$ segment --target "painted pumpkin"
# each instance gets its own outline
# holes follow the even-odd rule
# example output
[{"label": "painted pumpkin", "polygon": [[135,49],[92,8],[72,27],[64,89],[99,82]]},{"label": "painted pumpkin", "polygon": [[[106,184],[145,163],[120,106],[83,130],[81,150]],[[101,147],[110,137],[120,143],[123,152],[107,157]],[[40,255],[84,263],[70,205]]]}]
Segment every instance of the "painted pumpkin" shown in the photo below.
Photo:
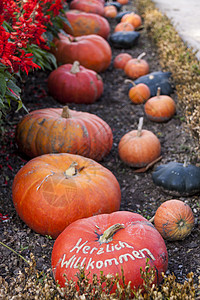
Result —
[{"label": "painted pumpkin", "polygon": [[81,218],[85,218],[96,214],[109,213],[118,210],[120,206],[121,196],[119,185],[115,177],[109,170],[92,160],[78,155],[66,154],[62,153],[60,154],[48,154],[37,157],[31,160],[19,170],[14,179],[12,190],[13,202],[16,210],[19,216],[32,230],[43,235],[49,235],[54,239],[71,223]]},{"label": "painted pumpkin", "polygon": [[114,29],[114,32],[123,31],[134,31],[134,29],[133,25],[127,22],[121,22],[117,24]]},{"label": "painted pumpkin", "polygon": [[138,126],[138,130],[133,130],[125,134],[121,139],[118,146],[118,152],[120,157],[123,162],[132,167],[139,168],[146,166],[155,160],[160,156],[161,152],[161,147],[160,142],[156,135],[152,132],[148,130],[142,129],[143,118],[141,118]]},{"label": "painted pumpkin", "polygon": [[144,53],[143,53],[136,58],[133,58],[127,62],[127,63],[124,69],[126,75],[129,77],[133,79],[139,78],[139,77],[147,74],[148,72],[149,74],[149,66],[148,62],[144,59],[141,58],[146,54]]},{"label": "painted pumpkin", "polygon": [[70,3],[69,7],[70,9],[74,9],[86,12],[87,13],[92,13],[97,14],[103,16],[104,14],[104,5],[101,1],[95,0],[74,0]]},{"label": "painted pumpkin", "polygon": [[136,14],[133,12],[126,14],[122,16],[121,21],[122,22],[128,22],[132,24],[135,29],[136,29],[142,25],[142,21],[141,17],[137,14]]},{"label": "painted pumpkin", "polygon": [[120,69],[124,69],[125,66],[127,62],[131,59],[132,59],[132,56],[130,54],[126,53],[121,53],[119,54],[115,57],[113,62],[114,68]]},{"label": "painted pumpkin", "polygon": [[[143,271],[148,257],[150,266],[156,270],[154,282],[159,284],[162,279],[161,273],[167,271],[168,259],[167,250],[163,239],[158,232],[150,222],[140,215],[135,213],[124,211],[120,211],[109,214],[104,214],[76,221],[67,227],[57,239],[54,244],[51,259],[53,272],[55,279],[61,286],[65,287],[65,274],[68,279],[77,280],[76,274],[78,271],[78,265],[84,267],[91,280],[94,273],[100,276],[100,271],[105,275],[111,274],[115,275],[118,273],[121,278],[123,268],[126,285],[130,282],[130,287],[135,290],[139,288],[143,281],[140,272],[141,267]],[[115,292],[113,287],[111,292]]]},{"label": "painted pumpkin", "polygon": [[112,147],[113,137],[111,129],[108,124],[96,115],[85,112],[77,111],[68,109],[68,107],[62,108],[50,108],[33,111],[26,115],[24,117],[18,124],[16,130],[16,142],[20,151],[30,157],[33,157],[49,153],[67,153],[78,154],[99,161],[106,155],[109,153]]},{"label": "painted pumpkin", "polygon": [[64,64],[72,63],[77,60],[83,66],[89,69],[96,71],[97,73],[105,71],[109,66],[111,62],[112,54],[111,47],[105,39],[98,35],[93,34],[76,37],[70,36],[71,35],[66,36],[60,33],[59,38],[54,40],[55,47],[51,49],[56,58],[59,63]]},{"label": "painted pumpkin", "polygon": [[176,111],[176,106],[174,101],[170,96],[166,95],[160,95],[160,89],[158,88],[157,96],[151,98],[146,102],[144,107],[146,116],[152,121],[157,122],[163,122],[167,121],[172,118]]},{"label": "painted pumpkin", "polygon": [[194,227],[194,216],[190,206],[182,201],[175,199],[171,199],[173,200],[168,200],[161,204],[161,205],[157,210],[154,219],[154,224],[156,228],[162,236],[165,239],[171,241],[182,240],[186,238],[191,232],[193,227]]},{"label": "painted pumpkin", "polygon": [[194,194],[200,191],[200,167],[198,167],[194,165],[183,163],[173,162],[169,162],[169,163],[162,165],[158,166],[154,172],[152,174],[153,182],[157,185],[162,187],[167,190],[177,192],[181,194]]},{"label": "painted pumpkin", "polygon": [[58,68],[51,72],[48,78],[48,88],[49,92],[53,97],[54,99],[63,104],[70,103],[84,103],[89,104],[95,102],[102,95],[103,91],[103,82],[99,74],[92,70],[86,68],[80,65],[76,60],[73,64],[66,64],[58,67]]},{"label": "painted pumpkin", "polygon": [[75,10],[70,10],[65,13],[65,15],[70,24],[70,26],[65,22],[63,22],[63,30],[73,36],[79,36],[92,34],[96,34],[101,36],[106,39],[107,39],[110,33],[110,26],[107,20],[103,17],[99,15],[90,13],[86,13],[81,11]]}]

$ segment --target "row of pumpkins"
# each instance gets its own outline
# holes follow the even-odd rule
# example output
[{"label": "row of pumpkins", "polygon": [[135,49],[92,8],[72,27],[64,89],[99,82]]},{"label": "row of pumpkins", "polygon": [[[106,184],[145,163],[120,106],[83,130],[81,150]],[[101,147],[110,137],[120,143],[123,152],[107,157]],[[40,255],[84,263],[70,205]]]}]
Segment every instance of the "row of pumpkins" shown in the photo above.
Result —
[{"label": "row of pumpkins", "polygon": [[[69,9],[65,14],[68,21],[64,23],[64,29],[67,33],[60,33],[59,38],[55,39],[55,46],[52,50],[60,66],[49,75],[48,82],[49,92],[59,103],[63,104],[63,108],[49,108],[32,111],[21,120],[17,126],[16,133],[16,140],[19,150],[32,159],[22,167],[15,176],[12,189],[14,206],[21,219],[34,231],[43,235],[49,235],[56,240],[54,244],[52,255],[52,266],[55,279],[61,286],[65,286],[65,277],[76,280],[77,267],[84,265],[91,279],[93,273],[120,274],[122,265],[127,284],[131,280],[131,288],[138,288],[142,283],[140,268],[145,268],[147,257],[151,267],[156,269],[155,283],[160,283],[162,279],[162,272],[167,271],[168,261],[168,255],[163,237],[170,240],[183,239],[190,233],[194,224],[194,216],[189,206],[181,201],[175,199],[164,202],[157,210],[154,220],[155,227],[146,219],[138,214],[120,210],[121,194],[119,183],[113,174],[99,163],[112,149],[113,137],[111,129],[107,123],[97,116],[89,113],[69,109],[66,103],[92,103],[101,97],[103,90],[103,81],[98,73],[105,71],[111,63],[112,54],[110,45],[107,40],[110,36],[110,26],[107,19],[116,15],[109,15],[107,7],[111,6],[110,2],[106,4],[103,0],[73,0],[69,2]],[[139,122],[138,130],[134,130],[123,136],[119,144],[119,155],[122,160],[131,167],[140,168],[145,167],[158,159],[161,153],[160,143],[156,135],[147,130],[142,130],[142,117]],[[175,104],[172,98],[167,95],[161,95],[160,88],[152,89],[142,82],[137,83],[130,81],[129,98],[135,103],[145,103],[146,116],[153,121],[162,122],[171,118],[175,112]],[[130,79],[144,78],[151,81],[162,74],[149,74],[149,65],[142,57],[134,58],[124,52],[114,59],[114,67],[123,69]],[[137,14],[137,24],[127,25],[136,16],[133,12],[122,12],[129,17],[119,22],[124,31],[115,30],[114,34],[135,33],[135,29],[141,25],[141,19]],[[112,3],[114,8],[118,2],[118,10],[121,5],[120,0]],[[178,211],[181,219],[177,219],[176,212]],[[131,31],[126,30],[131,27]]]}]

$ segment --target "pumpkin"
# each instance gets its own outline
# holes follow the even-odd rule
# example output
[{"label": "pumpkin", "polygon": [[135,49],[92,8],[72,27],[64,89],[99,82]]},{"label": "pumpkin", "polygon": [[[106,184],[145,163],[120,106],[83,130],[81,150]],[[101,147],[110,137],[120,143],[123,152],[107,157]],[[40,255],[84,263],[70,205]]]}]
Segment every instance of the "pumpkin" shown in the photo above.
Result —
[{"label": "pumpkin", "polygon": [[110,26],[107,20],[103,17],[97,14],[87,13],[81,11],[75,10],[70,10],[65,13],[65,15],[69,23],[69,25],[65,22],[63,22],[63,30],[67,33],[76,37],[77,36],[87,35],[92,34],[96,34],[101,36],[106,39],[107,39],[110,33]]},{"label": "pumpkin", "polygon": [[136,29],[142,25],[142,21],[141,17],[137,14],[136,14],[133,12],[131,12],[131,13],[123,15],[121,19],[121,22],[128,22],[132,24],[135,29]]},{"label": "pumpkin", "polygon": [[157,159],[160,155],[161,151],[161,147],[160,142],[156,135],[152,131],[142,129],[143,119],[144,118],[140,118],[139,124],[138,126],[138,130],[134,130],[130,131],[123,136],[120,141],[118,147],[118,152],[120,157],[123,162],[132,167],[139,168],[146,166],[150,163]]},{"label": "pumpkin", "polygon": [[[142,286],[143,280],[141,277],[140,269],[145,270],[146,260],[149,259],[149,263],[152,268],[157,271],[155,273],[154,283],[159,284],[162,279],[162,272],[166,272],[168,264],[168,255],[164,240],[152,224],[139,214],[126,211],[120,211],[109,214],[104,214],[78,220],[67,227],[56,240],[54,244],[51,259],[52,269],[55,280],[61,287],[65,287],[66,277],[76,282],[78,279],[77,274],[79,266],[84,267],[89,278],[89,282],[92,281],[93,274],[97,274],[99,279],[101,272],[105,275],[111,274],[115,276],[118,272],[120,279],[120,284],[123,284],[122,279],[122,267],[124,276],[125,284],[130,284],[130,288],[135,290]],[[110,292],[113,293],[117,287],[115,285]]]},{"label": "pumpkin", "polygon": [[123,31],[134,31],[134,29],[133,25],[127,22],[121,22],[117,24],[114,29],[114,32]]},{"label": "pumpkin", "polygon": [[174,162],[169,162],[169,163],[162,165],[158,166],[154,172],[152,173],[152,177],[153,181],[156,185],[160,186],[167,190],[172,191],[174,191],[181,194],[193,194],[200,191],[200,167],[190,164]]},{"label": "pumpkin", "polygon": [[170,95],[173,91],[173,89],[172,85],[170,81],[171,72],[168,72],[156,71],[140,77],[133,82],[136,84],[143,83],[147,85],[150,89],[151,93],[151,97],[153,97],[157,95],[157,90],[159,86],[160,88],[160,93],[164,95]]},{"label": "pumpkin", "polygon": [[113,5],[108,5],[110,6],[105,6],[104,9],[104,17],[109,18],[115,18],[117,14],[117,8]]},{"label": "pumpkin", "polygon": [[89,13],[92,13],[97,14],[103,16],[104,14],[104,5],[101,1],[95,0],[73,0],[69,5],[70,10],[71,9],[74,9],[82,11]]},{"label": "pumpkin", "polygon": [[13,202],[16,210],[19,216],[32,230],[43,235],[49,235],[54,239],[71,223],[81,218],[85,218],[96,214],[109,213],[118,210],[120,206],[121,196],[119,185],[115,177],[110,171],[93,160],[77,155],[61,153],[62,154],[48,154],[37,157],[31,160],[19,170],[14,179],[12,190]]},{"label": "pumpkin", "polygon": [[129,0],[118,0],[116,1],[122,5],[125,5],[129,3]]},{"label": "pumpkin", "polygon": [[171,199],[173,200],[168,200],[161,204],[159,208],[157,210],[154,217],[154,224],[159,233],[161,234],[164,239],[171,241],[182,240],[186,238],[191,232],[193,227],[194,227],[194,216],[190,206],[182,201],[175,199]]},{"label": "pumpkin", "polygon": [[48,88],[49,92],[53,97],[55,99],[59,102],[63,104],[70,103],[85,103],[87,104],[95,102],[103,93],[103,82],[100,76],[94,71],[86,68],[80,65],[76,60],[73,64],[67,64],[59,66],[58,68],[51,72],[48,78]]},{"label": "pumpkin", "polygon": [[111,45],[116,48],[130,49],[131,48],[135,45],[136,45],[138,40],[140,36],[140,34],[139,32],[131,31],[121,31],[119,32],[115,32],[110,35],[108,39]]},{"label": "pumpkin", "polygon": [[141,53],[137,58],[133,58],[126,63],[124,70],[126,75],[131,78],[135,79],[148,73],[149,73],[149,66],[148,62],[144,59],[141,58],[145,55],[145,53]]},{"label": "pumpkin", "polygon": [[99,161],[111,151],[113,138],[111,129],[107,123],[97,116],[93,114],[68,109],[68,107],[62,108],[47,108],[33,111],[23,117],[23,119],[17,124],[16,131],[16,142],[20,151],[30,157],[33,157],[49,153],[67,153],[78,154]]},{"label": "pumpkin", "polygon": [[64,64],[72,63],[77,60],[83,66],[89,69],[96,71],[97,73],[105,71],[109,66],[111,62],[112,54],[111,47],[105,39],[98,35],[93,34],[76,37],[70,36],[71,35],[66,36],[66,35],[60,33],[58,39],[57,37],[54,41],[55,46],[51,49],[56,58],[59,63]]},{"label": "pumpkin", "polygon": [[[131,82],[133,85],[133,87],[129,90],[128,94],[129,98],[130,99],[132,103],[137,104],[141,104],[143,103],[150,98],[150,90],[148,86],[142,83],[135,85],[134,82],[131,81]],[[125,82],[130,82],[130,80],[125,80]]]},{"label": "pumpkin", "polygon": [[126,14],[128,14],[132,12],[133,11],[123,11],[119,12],[115,18],[115,19],[117,22],[117,23],[121,22],[122,17]]},{"label": "pumpkin", "polygon": [[174,101],[170,96],[166,95],[160,95],[160,88],[158,88],[157,96],[151,98],[146,102],[144,107],[146,116],[152,121],[159,122],[163,122],[167,121],[172,118],[176,111],[176,106]]},{"label": "pumpkin", "polygon": [[123,69],[124,69],[125,66],[127,62],[131,59],[132,59],[132,56],[130,54],[126,53],[122,53],[118,54],[114,59],[113,62],[114,68]]},{"label": "pumpkin", "polygon": [[111,2],[113,1],[110,1],[104,4],[106,5],[104,5],[105,7],[109,6],[113,6],[117,9],[117,13],[118,12],[121,10],[122,6],[119,2],[115,1]]}]

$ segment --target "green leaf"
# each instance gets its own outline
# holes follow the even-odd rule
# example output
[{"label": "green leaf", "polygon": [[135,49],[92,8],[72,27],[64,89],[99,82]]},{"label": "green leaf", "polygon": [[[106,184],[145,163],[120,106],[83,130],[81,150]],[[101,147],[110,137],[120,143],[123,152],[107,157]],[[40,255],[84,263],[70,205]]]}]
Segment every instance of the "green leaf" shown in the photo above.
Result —
[{"label": "green leaf", "polygon": [[4,75],[0,73],[0,93],[4,98],[4,96],[6,92],[6,85],[7,87],[5,76]]}]

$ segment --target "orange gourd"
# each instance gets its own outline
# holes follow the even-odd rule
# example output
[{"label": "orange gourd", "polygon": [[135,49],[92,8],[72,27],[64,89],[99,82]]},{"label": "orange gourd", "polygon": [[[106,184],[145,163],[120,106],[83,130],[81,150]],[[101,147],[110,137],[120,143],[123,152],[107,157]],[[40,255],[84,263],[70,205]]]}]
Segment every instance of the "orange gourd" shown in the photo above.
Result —
[{"label": "orange gourd", "polygon": [[171,241],[182,240],[186,238],[191,232],[191,231],[194,226],[194,216],[192,211],[188,204],[187,204],[182,201],[175,199],[171,199],[173,200],[168,200],[161,204],[161,205],[157,210],[154,219],[154,224],[156,228],[162,236],[165,239]]},{"label": "orange gourd", "polygon": [[125,80],[125,82],[132,82],[130,83],[134,85],[130,88],[128,95],[130,100],[135,104],[141,104],[143,103],[150,98],[151,93],[149,87],[145,84],[141,83],[136,85],[133,81],[129,80]]},{"label": "orange gourd", "polygon": [[113,5],[107,5],[109,6],[105,6],[104,9],[104,16],[107,18],[115,18],[117,14],[117,8]]},{"label": "orange gourd", "polygon": [[98,35],[94,34],[87,35],[75,37],[69,35],[67,36],[61,33],[60,33],[58,39],[57,37],[54,41],[55,48],[54,46],[51,50],[54,55],[59,63],[64,64],[72,63],[77,60],[83,66],[89,69],[96,71],[97,73],[105,71],[109,66],[111,62],[112,54],[111,48],[109,44],[105,39]]},{"label": "orange gourd", "polygon": [[49,235],[55,239],[68,225],[77,220],[98,214],[109,213],[119,210],[121,198],[121,194],[119,184],[114,176],[109,170],[92,160],[78,155],[60,153],[62,154],[48,154],[37,157],[31,160],[21,168],[15,176],[12,188],[13,203],[19,216],[32,230],[43,235]]},{"label": "orange gourd", "polygon": [[146,115],[151,121],[160,122],[164,122],[169,120],[175,114],[176,110],[176,106],[174,101],[170,96],[166,95],[160,95],[160,88],[158,88],[157,95],[157,96],[151,98],[146,102],[144,107]]},{"label": "orange gourd", "polygon": [[74,10],[70,10],[65,13],[65,15],[67,19],[70,24],[63,22],[63,30],[67,33],[71,34],[73,36],[79,36],[92,34],[96,34],[101,36],[106,39],[107,39],[110,33],[110,26],[107,20],[103,17],[97,14],[83,12],[83,11]]},{"label": "orange gourd", "polygon": [[121,139],[119,143],[118,150],[119,155],[122,161],[128,165],[132,167],[139,168],[144,167],[151,163],[159,157],[161,152],[161,147],[159,139],[157,138],[155,134],[148,130],[142,130],[142,126],[143,118],[140,118],[139,127],[138,125],[138,130],[133,130],[125,134]]},{"label": "orange gourd", "polygon": [[116,1],[122,5],[124,5],[128,4],[129,0],[118,0]]},{"label": "orange gourd", "polygon": [[126,63],[124,70],[126,75],[131,78],[134,79],[136,79],[140,77],[149,73],[149,65],[147,61],[141,58],[145,55],[145,53],[141,53],[137,58],[133,58]]},{"label": "orange gourd", "polygon": [[141,17],[137,14],[136,14],[133,12],[126,14],[123,16],[122,15],[121,22],[128,22],[132,24],[135,29],[136,29],[142,25],[142,21]]},{"label": "orange gourd", "polygon": [[96,115],[85,112],[77,111],[68,109],[68,107],[62,108],[47,108],[33,111],[26,115],[24,117],[17,125],[16,130],[16,142],[20,151],[30,157],[33,157],[49,153],[67,153],[78,154],[99,161],[106,155],[109,153],[112,147],[113,138],[112,131],[108,124]]},{"label": "orange gourd", "polygon": [[87,13],[92,13],[97,14],[103,16],[104,14],[104,6],[103,2],[96,0],[74,0],[69,4],[69,8],[72,9],[74,9],[86,12]]},{"label": "orange gourd", "polygon": [[125,66],[127,62],[131,59],[132,59],[132,56],[130,54],[126,53],[121,53],[119,54],[115,57],[113,62],[114,68],[123,69],[124,69]]},{"label": "orange gourd", "polygon": [[114,29],[114,32],[123,31],[134,31],[134,28],[132,24],[128,22],[121,22],[117,24]]}]

